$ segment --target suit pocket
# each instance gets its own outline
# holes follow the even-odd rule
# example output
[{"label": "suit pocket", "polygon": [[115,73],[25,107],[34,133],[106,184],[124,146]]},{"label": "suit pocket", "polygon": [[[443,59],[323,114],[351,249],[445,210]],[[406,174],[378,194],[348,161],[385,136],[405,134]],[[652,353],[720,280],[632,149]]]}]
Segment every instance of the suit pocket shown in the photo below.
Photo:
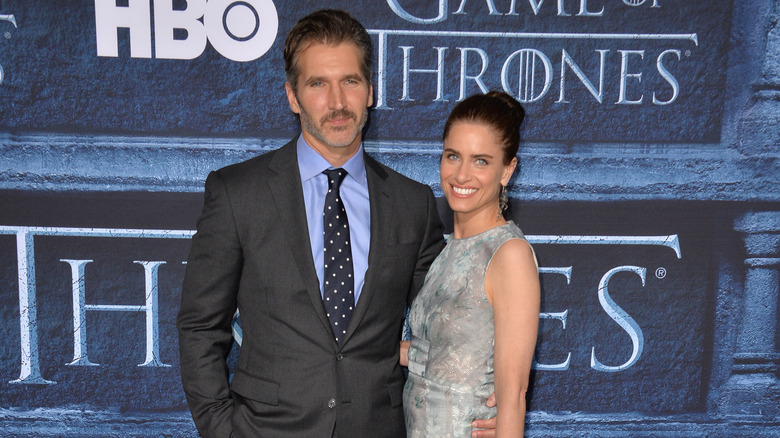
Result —
[{"label": "suit pocket", "polygon": [[275,382],[265,379],[249,375],[237,369],[230,384],[232,391],[245,398],[262,403],[277,406],[278,402],[279,384]]},{"label": "suit pocket", "polygon": [[387,388],[389,395],[392,408],[398,407],[402,405],[403,397],[404,380],[399,380],[392,383],[387,384]]}]

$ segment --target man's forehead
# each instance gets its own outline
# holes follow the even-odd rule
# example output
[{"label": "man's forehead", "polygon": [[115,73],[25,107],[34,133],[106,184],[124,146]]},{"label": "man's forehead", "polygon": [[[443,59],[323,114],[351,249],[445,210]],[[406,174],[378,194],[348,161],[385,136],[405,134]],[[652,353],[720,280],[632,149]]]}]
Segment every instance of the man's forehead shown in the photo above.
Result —
[{"label": "man's forehead", "polygon": [[360,48],[354,42],[347,40],[335,42],[328,41],[310,40],[311,41],[304,42],[298,52],[298,57],[299,59],[312,49],[322,48],[329,49],[333,49],[346,50],[353,49],[357,55],[359,60],[361,53]]},{"label": "man's forehead", "polygon": [[[340,58],[339,62],[331,62],[330,64],[343,70],[348,70],[353,66],[354,72],[344,73],[347,75],[357,75],[363,78],[361,54],[358,46],[351,42],[343,42],[335,44],[316,42],[312,42],[302,49],[299,53],[298,59],[299,77],[304,76],[304,70],[308,68],[307,76],[315,76],[324,73],[322,69],[330,63],[328,57],[337,53],[338,57],[354,55],[353,60],[354,64],[344,62]],[[309,62],[313,60],[312,52],[315,52],[317,56],[315,63]],[[326,49],[324,52],[319,49]]]}]

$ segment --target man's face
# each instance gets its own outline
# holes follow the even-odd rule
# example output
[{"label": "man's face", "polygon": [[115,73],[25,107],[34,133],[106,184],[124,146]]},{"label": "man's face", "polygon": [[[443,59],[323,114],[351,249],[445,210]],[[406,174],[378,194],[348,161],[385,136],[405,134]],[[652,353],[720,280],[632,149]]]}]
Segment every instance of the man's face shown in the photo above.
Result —
[{"label": "man's face", "polygon": [[300,115],[303,135],[305,140],[324,157],[334,165],[333,159],[342,164],[357,151],[361,140],[361,133],[368,116],[367,107],[373,103],[373,94],[369,79],[363,76],[360,66],[360,51],[354,43],[346,42],[336,45],[311,44],[298,57],[299,74],[297,90],[293,90],[288,83],[284,84],[291,110]]}]

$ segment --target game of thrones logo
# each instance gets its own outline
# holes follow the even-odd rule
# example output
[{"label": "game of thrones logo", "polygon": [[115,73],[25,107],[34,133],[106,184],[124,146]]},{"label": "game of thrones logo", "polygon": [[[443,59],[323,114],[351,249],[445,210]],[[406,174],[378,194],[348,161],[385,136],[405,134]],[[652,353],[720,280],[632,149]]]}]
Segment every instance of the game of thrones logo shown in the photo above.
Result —
[{"label": "game of thrones logo", "polygon": [[[464,97],[492,89],[505,91],[516,97],[528,111],[522,137],[527,142],[715,143],[719,142],[727,66],[730,2],[676,2],[661,0],[386,0],[357,5],[336,1],[328,6],[348,9],[367,27],[374,43],[374,105],[366,139],[408,141],[407,146],[440,139],[444,116]],[[13,93],[14,111],[3,115],[0,127],[7,129],[44,129],[43,123],[87,131],[179,133],[289,139],[297,129],[284,98],[282,48],[285,36],[302,12],[322,7],[319,2],[302,1],[289,4],[271,0],[93,0],[76,13],[56,19],[62,25],[52,29],[45,20],[31,21],[28,2],[9,3],[0,20],[7,32],[2,43],[2,88],[13,78],[16,89],[29,90],[54,86],[46,72],[57,76],[57,85],[73,94],[73,111],[62,112],[62,102],[49,93]],[[29,56],[40,51],[31,34],[50,32],[50,56]],[[76,39],[86,44],[75,68],[67,41]],[[112,104],[130,98],[149,112]],[[25,71],[37,72],[32,76],[20,75]]]}]

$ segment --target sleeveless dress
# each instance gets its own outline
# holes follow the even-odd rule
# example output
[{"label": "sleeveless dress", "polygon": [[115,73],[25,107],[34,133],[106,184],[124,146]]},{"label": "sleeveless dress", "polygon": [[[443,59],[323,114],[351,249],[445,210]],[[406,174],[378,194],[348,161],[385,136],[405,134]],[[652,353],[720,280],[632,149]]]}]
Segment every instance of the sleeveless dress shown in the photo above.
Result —
[{"label": "sleeveless dress", "polygon": [[525,239],[519,228],[511,222],[465,239],[449,239],[445,248],[432,264],[423,286],[412,305],[409,316],[411,339],[409,354],[408,378],[404,390],[404,411],[408,438],[470,438],[472,420],[492,418],[496,415],[496,408],[488,408],[485,403],[494,390],[493,350],[494,342],[494,328],[493,309],[486,297],[484,283],[487,268],[493,256],[503,243],[511,239]]}]

